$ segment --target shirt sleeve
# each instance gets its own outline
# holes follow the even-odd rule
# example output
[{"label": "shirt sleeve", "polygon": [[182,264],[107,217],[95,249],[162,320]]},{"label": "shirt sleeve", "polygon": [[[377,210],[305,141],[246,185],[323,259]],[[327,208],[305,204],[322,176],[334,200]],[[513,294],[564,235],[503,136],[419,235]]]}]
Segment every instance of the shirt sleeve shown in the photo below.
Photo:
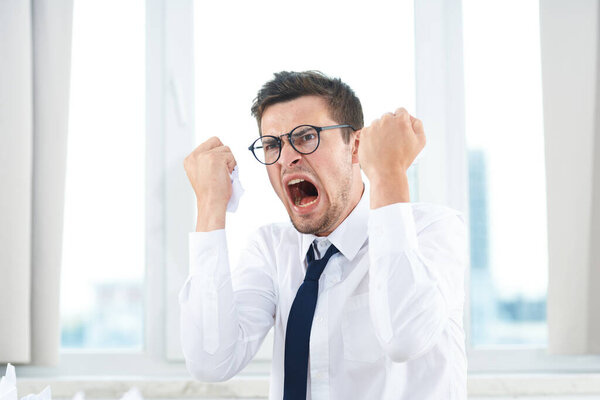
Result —
[{"label": "shirt sleeve", "polygon": [[257,235],[241,253],[239,266],[230,272],[225,230],[217,230],[209,232],[190,232],[189,237],[189,254],[190,274],[179,294],[181,334],[181,342],[188,370],[196,379],[207,381],[221,381],[229,379],[243,369],[256,353],[269,330],[273,326],[277,299],[272,264],[266,256],[265,245],[260,241],[261,235]]},{"label": "shirt sleeve", "polygon": [[462,320],[464,297],[464,272],[468,263],[467,231],[465,221],[459,212],[448,208],[433,210],[434,217],[417,233],[411,203],[397,203],[370,211],[368,232],[369,236],[370,279],[369,284],[371,314],[377,335],[388,356],[396,362],[405,362],[419,357],[427,352],[434,346],[450,322],[462,327]]}]

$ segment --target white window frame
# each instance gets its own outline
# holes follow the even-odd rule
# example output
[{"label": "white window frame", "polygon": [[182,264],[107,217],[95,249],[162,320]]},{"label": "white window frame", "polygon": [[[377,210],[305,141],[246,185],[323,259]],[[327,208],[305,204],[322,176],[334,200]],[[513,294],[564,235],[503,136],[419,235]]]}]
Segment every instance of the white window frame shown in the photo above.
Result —
[{"label": "white window frame", "polygon": [[[146,0],[146,87],[147,91],[146,202],[145,344],[142,352],[61,352],[59,367],[20,366],[17,373],[22,377],[103,376],[188,377],[179,342],[179,310],[177,294],[188,270],[187,234],[195,229],[195,198],[183,170],[183,159],[195,146],[194,123],[193,0]],[[420,161],[418,171],[419,200],[446,204],[463,212],[468,220],[468,173],[466,152],[461,0],[426,0],[415,2],[416,114],[426,122],[428,138],[426,153]],[[470,344],[468,291],[465,306],[465,320],[469,373],[596,372],[600,370],[600,356],[560,356],[547,354],[545,349],[519,347],[473,348]],[[270,370],[270,362],[266,353],[257,356],[245,370],[245,374],[267,376]],[[469,288],[467,275],[465,288]]]},{"label": "white window frame", "polygon": [[[146,229],[146,260],[144,315],[144,344],[141,351],[91,351],[61,350],[59,365],[55,367],[35,366],[17,366],[17,376],[27,378],[44,378],[86,376],[190,377],[184,364],[179,339],[179,310],[177,294],[188,273],[188,233],[195,230],[195,196],[184,173],[183,160],[195,146],[194,123],[193,0],[146,0]],[[245,370],[246,374],[267,376],[270,370],[269,353],[262,351]]]},{"label": "white window frame", "polygon": [[18,377],[105,376],[188,376],[184,363],[168,363],[168,359],[177,358],[178,346],[173,339],[167,340],[168,327],[173,324],[179,325],[177,313],[177,289],[174,284],[178,277],[187,274],[187,232],[195,230],[194,198],[183,168],[183,159],[194,145],[193,68],[193,0],[146,0],[146,223],[146,261],[144,315],[144,344],[142,351],[91,351],[61,350],[58,367],[17,366]]}]

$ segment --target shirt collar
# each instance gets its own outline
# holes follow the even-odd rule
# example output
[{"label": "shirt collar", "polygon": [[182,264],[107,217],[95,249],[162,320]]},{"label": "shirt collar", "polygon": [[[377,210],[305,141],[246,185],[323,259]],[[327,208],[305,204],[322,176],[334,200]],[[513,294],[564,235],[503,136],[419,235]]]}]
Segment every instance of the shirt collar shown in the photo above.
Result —
[{"label": "shirt collar", "polygon": [[[367,233],[369,210],[369,191],[365,186],[361,199],[352,211],[332,233],[326,237],[348,260],[352,261],[364,243],[367,238]],[[301,237],[300,244],[300,252],[299,256],[303,263],[311,243],[315,240],[325,239],[311,234],[298,233]]]}]

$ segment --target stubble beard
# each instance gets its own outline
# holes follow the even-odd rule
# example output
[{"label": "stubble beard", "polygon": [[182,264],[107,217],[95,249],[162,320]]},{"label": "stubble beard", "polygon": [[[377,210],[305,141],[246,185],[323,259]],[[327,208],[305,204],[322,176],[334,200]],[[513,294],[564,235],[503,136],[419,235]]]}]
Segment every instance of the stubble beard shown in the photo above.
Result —
[{"label": "stubble beard", "polygon": [[296,217],[290,216],[290,220],[297,231],[304,234],[311,234],[318,235],[327,232],[331,232],[336,223],[341,222],[339,219],[347,206],[350,197],[352,177],[352,169],[345,174],[344,173],[345,179],[340,185],[341,191],[331,202],[330,206],[322,217],[318,219]]}]

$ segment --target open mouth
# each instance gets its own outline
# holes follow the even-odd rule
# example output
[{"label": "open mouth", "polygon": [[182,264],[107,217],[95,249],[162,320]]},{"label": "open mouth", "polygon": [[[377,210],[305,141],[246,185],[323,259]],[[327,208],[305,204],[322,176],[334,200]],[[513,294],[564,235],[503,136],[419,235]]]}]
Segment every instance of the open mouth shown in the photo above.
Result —
[{"label": "open mouth", "polygon": [[293,203],[298,207],[307,207],[317,202],[318,197],[319,195],[318,190],[315,185],[310,182],[303,179],[293,179],[288,182],[288,187],[290,196]]}]

